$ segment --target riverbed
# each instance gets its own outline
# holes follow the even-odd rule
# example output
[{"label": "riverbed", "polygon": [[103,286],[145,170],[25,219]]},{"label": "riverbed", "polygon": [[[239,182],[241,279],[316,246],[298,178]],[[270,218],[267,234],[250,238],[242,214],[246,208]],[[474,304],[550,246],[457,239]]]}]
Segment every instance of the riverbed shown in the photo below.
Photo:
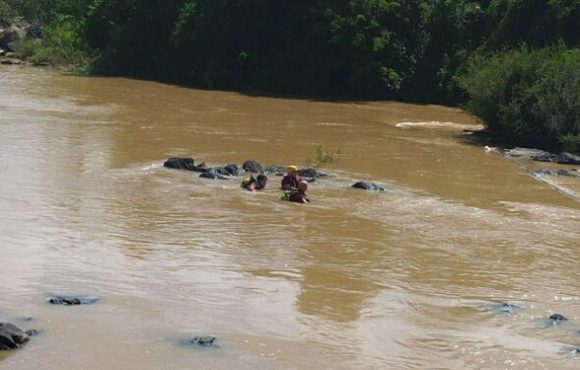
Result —
[{"label": "riverbed", "polygon": [[[479,127],[476,119],[456,108],[377,101],[334,101],[200,90],[130,79],[74,76],[41,69],[0,65],[0,321],[42,330],[19,352],[0,354],[0,369],[189,369],[578,369],[580,358],[569,349],[580,344],[580,204],[578,179],[567,179],[553,187],[528,175],[538,165],[521,160],[516,163],[471,141],[462,131]],[[279,177],[271,176],[265,190],[251,193],[240,189],[238,180],[216,181],[199,178],[196,173],[163,168],[163,161],[178,155],[216,166],[253,159],[265,164],[306,166],[315,163],[317,148],[337,152],[334,162],[321,168],[330,175],[310,185],[308,206],[280,201]],[[97,304],[69,307],[48,305],[50,294],[73,294],[99,297]],[[186,344],[188,337],[214,334],[219,345],[207,348]],[[358,180],[378,181],[387,191],[367,192],[349,187]],[[489,304],[510,301],[523,307],[516,314],[497,312]],[[544,319],[557,311],[570,319],[562,325],[546,325]]]}]

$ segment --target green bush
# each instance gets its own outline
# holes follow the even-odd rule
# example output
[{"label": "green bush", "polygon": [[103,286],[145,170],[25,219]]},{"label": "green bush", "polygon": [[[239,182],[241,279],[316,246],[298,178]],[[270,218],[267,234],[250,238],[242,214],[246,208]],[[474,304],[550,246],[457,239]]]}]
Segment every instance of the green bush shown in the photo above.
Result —
[{"label": "green bush", "polygon": [[567,49],[562,46],[533,50],[524,46],[516,50],[485,56],[477,56],[472,58],[464,72],[456,78],[458,82],[468,95],[467,109],[482,120],[492,135],[501,137],[515,145],[530,146],[551,150],[572,150],[577,153],[580,133],[580,49]]},{"label": "green bush", "polygon": [[36,64],[45,63],[56,65],[64,65],[82,72],[88,71],[93,59],[87,49],[85,40],[82,36],[82,31],[84,28],[84,20],[70,16],[59,15],[46,26],[43,28],[43,39],[31,39],[25,40],[22,44],[21,55]]},{"label": "green bush", "polygon": [[14,11],[8,2],[3,0],[0,0],[0,19],[8,18],[12,18],[15,14]]}]

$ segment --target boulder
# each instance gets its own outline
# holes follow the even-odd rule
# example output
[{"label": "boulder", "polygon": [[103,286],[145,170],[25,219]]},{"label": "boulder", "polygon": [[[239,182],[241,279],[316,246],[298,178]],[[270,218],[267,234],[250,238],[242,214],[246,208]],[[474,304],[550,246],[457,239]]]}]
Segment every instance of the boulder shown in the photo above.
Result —
[{"label": "boulder", "polygon": [[21,40],[27,37],[27,30],[30,26],[26,24],[18,24],[14,23],[12,24],[3,26],[0,30],[0,48],[10,51],[14,52],[18,52],[20,48]]},{"label": "boulder", "polygon": [[385,191],[385,188],[377,183],[365,181],[359,181],[352,185],[351,187],[361,189],[372,191]]},{"label": "boulder", "polygon": [[262,165],[258,162],[254,160],[247,160],[242,164],[242,168],[247,172],[262,174],[264,174],[264,169]]},{"label": "boulder", "polygon": [[215,168],[211,168],[206,171],[202,172],[199,176],[199,177],[208,179],[219,180],[229,180],[229,178],[222,174],[220,170],[217,169],[219,168],[213,167]]},{"label": "boulder", "polygon": [[0,323],[0,350],[11,350],[19,348],[26,344],[29,340],[29,334],[23,331],[19,328],[12,324],[8,323]]},{"label": "boulder", "polygon": [[218,339],[214,336],[196,336],[190,339],[189,343],[204,347],[216,347],[217,345],[216,339]]},{"label": "boulder", "polygon": [[195,166],[193,158],[189,158],[171,157],[163,163],[164,167],[178,169],[191,171],[198,172],[204,172],[209,170],[205,163],[205,161]]},{"label": "boulder", "polygon": [[228,176],[238,176],[239,174],[239,170],[237,165],[235,164],[229,164],[223,167],[217,167],[216,169],[220,174]]},{"label": "boulder", "polygon": [[552,322],[558,323],[566,321],[568,321],[568,318],[567,318],[561,314],[555,313],[549,317],[549,320],[554,321]]}]

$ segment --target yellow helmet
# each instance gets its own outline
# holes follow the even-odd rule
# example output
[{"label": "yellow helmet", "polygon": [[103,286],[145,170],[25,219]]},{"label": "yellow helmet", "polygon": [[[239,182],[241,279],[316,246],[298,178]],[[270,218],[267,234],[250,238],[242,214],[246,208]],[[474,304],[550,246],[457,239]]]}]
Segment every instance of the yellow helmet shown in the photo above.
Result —
[{"label": "yellow helmet", "polygon": [[287,168],[287,172],[290,173],[298,171],[298,170],[297,166],[293,165],[289,165]]}]

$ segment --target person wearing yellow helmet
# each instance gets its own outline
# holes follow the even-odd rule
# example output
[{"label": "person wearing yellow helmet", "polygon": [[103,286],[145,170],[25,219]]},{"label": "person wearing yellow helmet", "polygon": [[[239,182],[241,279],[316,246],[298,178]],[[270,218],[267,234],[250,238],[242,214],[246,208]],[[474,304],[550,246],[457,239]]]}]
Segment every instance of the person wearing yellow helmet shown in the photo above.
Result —
[{"label": "person wearing yellow helmet", "polygon": [[298,169],[295,165],[291,165],[287,167],[287,171],[281,182],[281,186],[282,190],[293,191],[298,191],[298,185],[304,180],[298,173]]}]

